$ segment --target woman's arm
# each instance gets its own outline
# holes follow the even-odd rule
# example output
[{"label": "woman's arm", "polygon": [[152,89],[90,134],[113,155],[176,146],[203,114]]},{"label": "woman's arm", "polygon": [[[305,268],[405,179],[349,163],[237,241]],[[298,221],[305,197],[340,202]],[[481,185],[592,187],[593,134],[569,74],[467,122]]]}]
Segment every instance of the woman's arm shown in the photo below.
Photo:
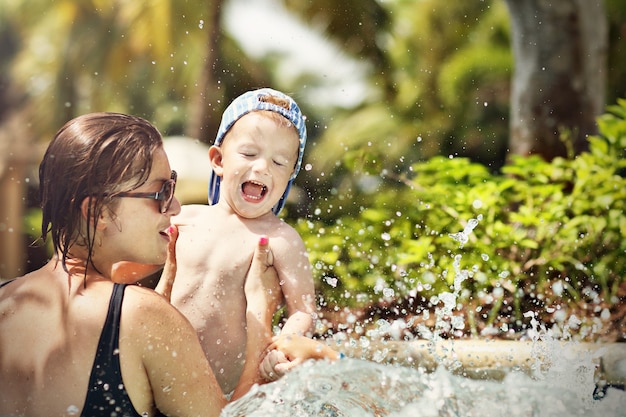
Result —
[{"label": "woman's arm", "polygon": [[131,286],[127,287],[124,302],[127,306],[123,314],[127,314],[124,324],[132,338],[132,349],[136,349],[143,366],[139,368],[145,372],[155,405],[164,415],[186,417],[199,416],[218,417],[227,402],[205,356],[195,331],[187,319],[161,296],[143,288]]},{"label": "woman's arm", "polygon": [[258,371],[261,359],[261,354],[265,353],[265,348],[271,343],[272,331],[272,317],[282,298],[277,274],[273,266],[272,254],[269,248],[269,241],[267,237],[261,237],[254,254],[252,263],[248,272],[245,285],[245,291],[247,303],[246,317],[247,321],[247,331],[246,358],[244,368],[238,384],[232,396],[233,400],[243,396],[254,384],[264,382]]}]

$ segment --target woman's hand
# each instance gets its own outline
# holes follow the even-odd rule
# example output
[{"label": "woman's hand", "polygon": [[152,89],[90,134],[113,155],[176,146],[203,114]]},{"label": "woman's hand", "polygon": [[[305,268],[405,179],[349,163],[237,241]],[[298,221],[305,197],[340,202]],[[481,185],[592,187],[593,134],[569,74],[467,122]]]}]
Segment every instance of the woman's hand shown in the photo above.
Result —
[{"label": "woman's hand", "polygon": [[282,292],[279,284],[278,275],[273,265],[273,255],[269,246],[269,238],[262,236],[256,249],[246,279],[244,289],[248,306],[248,311],[254,311],[259,313],[263,310],[264,315],[269,313],[270,319],[282,300]]},{"label": "woman's hand", "polygon": [[176,248],[176,243],[179,233],[177,226],[171,225],[168,231],[169,232],[170,240],[168,246],[168,253],[161,277],[155,289],[155,291],[167,299],[168,302],[171,301],[171,292],[177,271]]}]

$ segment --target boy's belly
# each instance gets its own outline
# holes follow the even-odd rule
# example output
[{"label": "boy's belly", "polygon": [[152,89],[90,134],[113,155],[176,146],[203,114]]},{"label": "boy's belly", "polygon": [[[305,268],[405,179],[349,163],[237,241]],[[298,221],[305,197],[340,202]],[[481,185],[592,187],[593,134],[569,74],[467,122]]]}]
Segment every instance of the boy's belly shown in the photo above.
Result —
[{"label": "boy's belly", "polygon": [[196,327],[201,344],[215,375],[217,380],[225,394],[232,392],[235,388],[242,372],[245,360],[246,336],[245,319],[232,311],[225,311],[220,314],[211,315],[204,325]]}]

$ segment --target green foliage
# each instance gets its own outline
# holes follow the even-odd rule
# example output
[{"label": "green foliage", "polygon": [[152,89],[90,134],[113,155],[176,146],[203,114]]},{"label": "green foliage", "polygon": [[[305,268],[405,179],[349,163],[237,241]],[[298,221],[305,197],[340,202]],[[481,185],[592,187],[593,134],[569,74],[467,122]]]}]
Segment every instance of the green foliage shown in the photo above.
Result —
[{"label": "green foliage", "polygon": [[307,150],[307,160],[311,162],[313,172],[335,178],[343,174],[340,170],[332,170],[334,161],[326,156],[336,154],[337,148],[349,138],[352,144],[373,147],[372,151],[378,152],[377,163],[392,171],[404,171],[414,163],[437,154],[462,156],[497,167],[502,165],[508,137],[509,92],[513,65],[510,47],[509,17],[504,3],[492,0],[477,2],[444,2],[436,0],[381,2],[390,18],[389,28],[379,28],[378,44],[390,68],[377,67],[372,73],[367,102],[361,108],[333,111],[332,120],[316,142],[316,147]]},{"label": "green foliage", "polygon": [[488,50],[478,47],[473,49],[468,48],[456,54],[447,61],[440,71],[438,83],[440,97],[442,102],[453,109],[466,106],[465,97],[459,96],[459,92],[465,92],[469,98],[475,98],[477,90],[495,83],[500,83],[509,79],[512,66],[512,59],[510,51],[505,48]]},{"label": "green foliage", "polygon": [[[309,250],[322,306],[332,307],[401,304],[403,300],[427,300],[444,292],[455,292],[461,303],[490,310],[480,327],[489,327],[502,314],[520,324],[526,311],[532,310],[540,314],[567,307],[574,310],[592,302],[610,306],[618,303],[626,275],[626,216],[626,181],[624,177],[626,140],[626,100],[621,100],[598,120],[602,135],[590,138],[590,150],[572,159],[558,158],[549,163],[537,157],[516,157],[498,174],[492,174],[486,167],[463,158],[434,157],[422,163],[414,164],[405,177],[383,177],[374,193],[359,193],[360,206],[332,220],[301,220],[297,226]],[[329,202],[327,210],[320,208],[320,214],[339,207],[339,203]]]}]

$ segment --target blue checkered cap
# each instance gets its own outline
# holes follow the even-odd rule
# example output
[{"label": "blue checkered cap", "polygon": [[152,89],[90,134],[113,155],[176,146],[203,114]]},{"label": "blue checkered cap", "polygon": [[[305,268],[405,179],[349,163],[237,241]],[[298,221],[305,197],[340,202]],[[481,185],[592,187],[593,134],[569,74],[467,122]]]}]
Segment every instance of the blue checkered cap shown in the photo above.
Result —
[{"label": "blue checkered cap", "polygon": [[[272,111],[280,114],[286,118],[294,125],[298,132],[299,138],[299,145],[298,156],[294,171],[281,198],[277,204],[273,207],[272,211],[277,215],[283,207],[293,182],[301,167],[307,136],[305,121],[306,117],[302,113],[296,102],[289,96],[279,91],[268,88],[264,88],[256,90],[249,91],[236,98],[226,109],[223,114],[214,145],[220,146],[226,134],[234,124],[238,120],[246,114],[253,111],[264,110]],[[219,201],[220,185],[220,177],[211,172],[209,181],[208,200],[211,205],[215,204]],[[288,101],[289,105],[289,110],[283,107],[270,102],[265,101],[261,99],[268,96],[274,96]]]}]

